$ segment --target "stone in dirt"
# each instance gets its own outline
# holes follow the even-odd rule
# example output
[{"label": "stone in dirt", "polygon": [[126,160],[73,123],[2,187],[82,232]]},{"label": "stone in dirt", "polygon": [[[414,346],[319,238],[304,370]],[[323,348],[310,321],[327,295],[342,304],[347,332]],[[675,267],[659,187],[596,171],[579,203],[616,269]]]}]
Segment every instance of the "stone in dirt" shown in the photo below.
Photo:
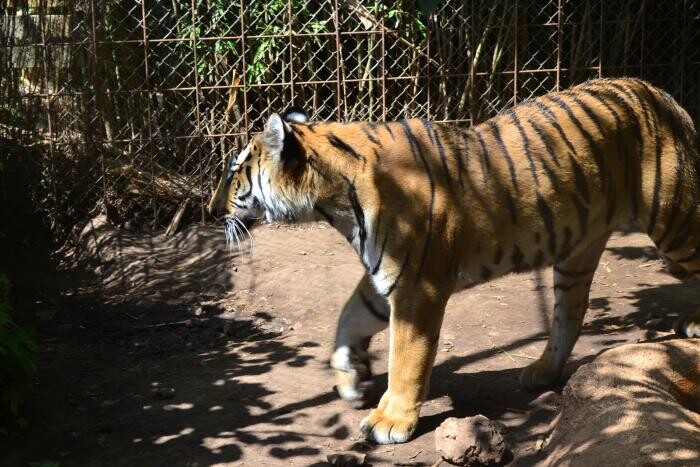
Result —
[{"label": "stone in dirt", "polygon": [[328,464],[334,467],[358,467],[366,465],[366,454],[358,453],[348,451],[344,451],[327,455]]},{"label": "stone in dirt", "polygon": [[625,345],[603,352],[591,363],[581,366],[569,380],[563,391],[561,412],[553,423],[553,431],[545,450],[548,454],[545,466],[681,466],[700,465],[700,339],[675,339],[667,341]]},{"label": "stone in dirt", "polygon": [[503,436],[504,428],[500,423],[494,422],[482,415],[460,419],[452,417],[445,420],[435,431],[435,447],[444,460],[456,465],[465,466],[495,465],[504,461],[509,451]]}]

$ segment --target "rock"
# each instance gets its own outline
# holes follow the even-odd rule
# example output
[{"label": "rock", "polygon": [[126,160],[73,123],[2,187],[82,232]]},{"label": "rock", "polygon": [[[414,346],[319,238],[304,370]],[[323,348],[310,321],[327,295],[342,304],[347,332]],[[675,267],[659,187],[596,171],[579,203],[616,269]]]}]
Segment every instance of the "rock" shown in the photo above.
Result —
[{"label": "rock", "polygon": [[544,466],[589,466],[652,465],[676,466],[699,465],[700,457],[700,341],[696,339],[674,339],[668,341],[625,345],[603,352],[591,363],[581,366],[570,378],[563,390],[562,409],[552,425],[553,430],[544,451],[548,453]]},{"label": "rock", "polygon": [[463,466],[471,466],[492,465],[502,462],[508,451],[503,435],[504,427],[499,423],[493,422],[483,415],[475,415],[477,416],[460,419],[452,417],[445,420],[435,431],[435,443],[436,449],[447,462]]},{"label": "rock", "polygon": [[160,400],[166,400],[173,399],[175,395],[175,389],[168,387],[158,387],[152,390],[153,397]]},{"label": "rock", "polygon": [[335,467],[358,467],[366,465],[366,454],[357,453],[348,451],[343,452],[339,452],[327,455],[327,460],[329,464]]}]

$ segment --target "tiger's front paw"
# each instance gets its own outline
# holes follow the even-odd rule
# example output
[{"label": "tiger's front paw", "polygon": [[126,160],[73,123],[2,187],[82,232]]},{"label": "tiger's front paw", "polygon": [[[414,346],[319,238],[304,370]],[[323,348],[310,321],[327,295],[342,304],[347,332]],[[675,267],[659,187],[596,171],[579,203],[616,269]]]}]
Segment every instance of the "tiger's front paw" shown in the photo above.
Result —
[{"label": "tiger's front paw", "polygon": [[559,377],[561,373],[561,369],[552,365],[548,362],[541,359],[522,369],[519,380],[522,386],[528,389],[541,389],[551,386]]},{"label": "tiger's front paw", "polygon": [[410,412],[393,413],[385,408],[376,408],[371,411],[369,415],[362,420],[360,427],[363,436],[368,439],[380,444],[385,444],[402,443],[408,441],[416,428],[418,419],[418,412],[408,411]]},{"label": "tiger's front paw", "polygon": [[345,346],[341,346],[336,350],[331,358],[331,367],[335,370],[336,380],[336,389],[341,398],[350,402],[354,408],[361,408],[367,405],[372,397],[373,389],[372,375],[370,367],[369,356],[366,352],[359,354],[349,347]]}]

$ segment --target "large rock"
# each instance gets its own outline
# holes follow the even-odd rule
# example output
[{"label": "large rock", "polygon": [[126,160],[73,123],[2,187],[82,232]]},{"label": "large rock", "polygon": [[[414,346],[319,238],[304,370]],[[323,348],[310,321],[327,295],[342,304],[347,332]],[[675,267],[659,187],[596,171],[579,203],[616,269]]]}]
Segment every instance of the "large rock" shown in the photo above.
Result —
[{"label": "large rock", "polygon": [[552,466],[683,466],[700,465],[700,370],[700,339],[679,339],[662,342],[626,345],[602,353],[594,361],[579,368],[569,380],[563,391],[562,407],[546,449],[549,453],[545,464]]},{"label": "large rock", "polygon": [[502,461],[507,452],[507,447],[503,437],[503,425],[493,422],[483,415],[475,415],[477,416],[460,419],[452,417],[445,420],[435,431],[435,443],[436,449],[446,461],[457,465],[470,466],[493,465]]}]

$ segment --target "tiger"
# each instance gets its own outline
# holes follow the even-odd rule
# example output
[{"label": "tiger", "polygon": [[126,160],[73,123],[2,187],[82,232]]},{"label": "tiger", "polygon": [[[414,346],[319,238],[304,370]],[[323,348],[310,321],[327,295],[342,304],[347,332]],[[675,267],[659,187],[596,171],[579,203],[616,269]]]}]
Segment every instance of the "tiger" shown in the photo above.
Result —
[{"label": "tiger", "polygon": [[[327,222],[346,238],[364,266],[364,275],[340,313],[331,363],[335,373],[339,396],[361,407],[371,387],[369,344],[372,336],[389,326],[388,386],[376,405],[361,421],[360,429],[365,438],[381,444],[407,442],[416,428],[431,373],[446,303],[453,293],[510,273],[519,273],[553,266],[554,303],[550,335],[541,356],[521,371],[520,384],[529,389],[544,388],[557,381],[579,335],[589,300],[592,279],[611,232],[621,228],[638,228],[648,233],[675,276],[700,277],[700,158],[697,133],[687,112],[667,93],[638,78],[601,78],[525,101],[473,127],[411,118],[388,122],[312,122],[300,108],[270,115],[263,128],[225,168],[207,208],[215,217],[249,228],[259,219],[277,223]],[[700,337],[700,312],[679,318],[675,326],[678,335]]]}]

